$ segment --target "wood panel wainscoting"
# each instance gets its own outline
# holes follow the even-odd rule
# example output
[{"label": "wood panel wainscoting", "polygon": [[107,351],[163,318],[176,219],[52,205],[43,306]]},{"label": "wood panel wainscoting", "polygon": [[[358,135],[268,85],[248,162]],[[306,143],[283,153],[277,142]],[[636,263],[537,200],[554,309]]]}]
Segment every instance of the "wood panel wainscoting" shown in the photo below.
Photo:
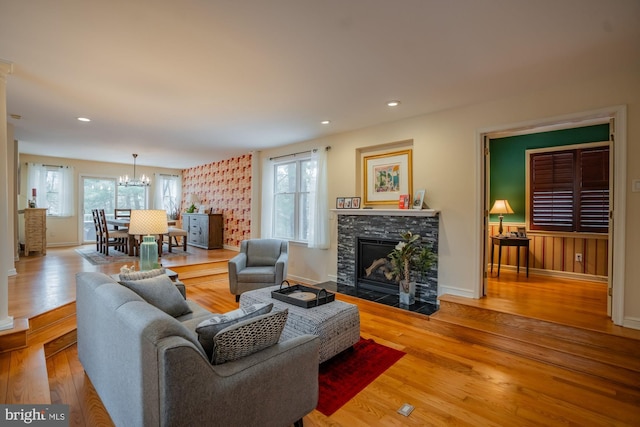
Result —
[{"label": "wood panel wainscoting", "polygon": [[[606,284],[565,279],[561,288],[546,277],[533,274],[526,280],[510,271],[504,271],[499,278],[489,280],[488,297],[478,300],[442,295],[440,311],[428,316],[342,295],[336,298],[358,305],[361,315],[361,336],[407,353],[402,358],[344,406],[328,417],[315,410],[303,419],[307,427],[331,426],[434,425],[521,426],[536,425],[627,426],[640,425],[640,331],[617,327],[606,317]],[[75,271],[100,271],[110,274],[117,273],[121,265],[92,266],[71,248],[51,248],[46,257],[23,257],[16,266],[19,275],[9,278],[9,311],[12,316],[32,319],[27,348],[0,353],[0,403],[54,403],[69,404],[69,426],[106,426],[114,425],[78,360],[75,339]],[[238,307],[228,288],[227,261],[235,251],[189,248],[190,255],[163,260],[164,265],[177,272],[187,288],[187,296],[213,312],[223,313]],[[416,409],[407,418],[395,412],[406,402]]]},{"label": "wood panel wainscoting", "polygon": [[[608,236],[580,235],[576,237],[563,233],[554,235],[535,231],[527,234],[530,239],[529,256],[529,269],[547,270],[591,276],[598,281],[605,281],[608,274]],[[516,267],[517,251],[516,247],[507,248],[503,248],[501,264]],[[503,223],[504,233],[516,232],[518,227],[525,224],[515,224]],[[489,223],[489,236],[498,235],[498,223]],[[582,254],[583,262],[576,262],[574,256],[578,253]],[[524,261],[521,256],[521,262],[524,266]],[[497,257],[494,262],[498,262]]]}]

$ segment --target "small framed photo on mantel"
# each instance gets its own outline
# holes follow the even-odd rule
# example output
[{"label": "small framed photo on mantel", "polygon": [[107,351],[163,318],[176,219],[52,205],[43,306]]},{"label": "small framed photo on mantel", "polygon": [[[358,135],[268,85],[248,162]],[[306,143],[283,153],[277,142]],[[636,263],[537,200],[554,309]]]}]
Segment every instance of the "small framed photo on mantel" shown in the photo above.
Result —
[{"label": "small framed photo on mantel", "polygon": [[413,201],[412,208],[418,210],[422,210],[424,206],[425,189],[421,189],[417,190],[413,198]]},{"label": "small framed photo on mantel", "polygon": [[338,197],[336,200],[336,209],[361,209],[361,197]]}]

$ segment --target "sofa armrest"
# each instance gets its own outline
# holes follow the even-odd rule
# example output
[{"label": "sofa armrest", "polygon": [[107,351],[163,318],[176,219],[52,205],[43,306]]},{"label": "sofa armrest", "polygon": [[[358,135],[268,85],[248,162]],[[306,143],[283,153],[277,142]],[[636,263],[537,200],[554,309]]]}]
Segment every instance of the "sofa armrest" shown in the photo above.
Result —
[{"label": "sofa armrest", "polygon": [[318,396],[318,357],[319,339],[312,335],[304,335],[283,342],[241,359],[221,365],[212,366],[192,345],[181,345],[179,340],[166,339],[163,343],[164,349],[160,349],[163,397],[161,402],[164,425],[171,425],[190,418],[192,425],[210,425],[213,419],[216,425],[290,425],[316,408]]}]

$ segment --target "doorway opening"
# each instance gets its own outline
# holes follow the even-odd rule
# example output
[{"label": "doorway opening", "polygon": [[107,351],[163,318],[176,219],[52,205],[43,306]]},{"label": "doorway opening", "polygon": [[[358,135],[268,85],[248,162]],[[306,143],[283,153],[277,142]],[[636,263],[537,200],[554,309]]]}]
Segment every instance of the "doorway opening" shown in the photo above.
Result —
[{"label": "doorway opening", "polygon": [[[490,222],[489,211],[493,200],[507,198],[500,194],[491,194],[491,162],[497,160],[491,158],[490,143],[492,139],[533,134],[550,131],[563,130],[604,124],[609,126],[608,133],[611,148],[610,171],[610,217],[608,234],[604,240],[609,243],[605,256],[605,272],[610,294],[606,309],[615,324],[622,324],[622,304],[624,292],[624,195],[624,185],[615,185],[616,182],[623,183],[626,172],[624,157],[626,150],[626,135],[624,134],[626,113],[625,107],[614,107],[607,109],[515,125],[483,130],[478,133],[480,148],[479,164],[481,188],[480,213],[482,220],[482,256],[482,269],[477,294],[479,298],[485,296],[490,275],[492,234],[498,228]],[[517,227],[529,226],[527,215],[528,207],[518,202],[522,222],[513,227],[515,232]],[[551,281],[556,273],[550,270],[548,277]],[[532,274],[547,272],[533,268]],[[557,281],[565,279],[570,273],[564,277],[561,273]],[[521,199],[528,200],[529,193]],[[618,254],[614,260],[613,253]],[[495,182],[493,188],[495,193]]]}]

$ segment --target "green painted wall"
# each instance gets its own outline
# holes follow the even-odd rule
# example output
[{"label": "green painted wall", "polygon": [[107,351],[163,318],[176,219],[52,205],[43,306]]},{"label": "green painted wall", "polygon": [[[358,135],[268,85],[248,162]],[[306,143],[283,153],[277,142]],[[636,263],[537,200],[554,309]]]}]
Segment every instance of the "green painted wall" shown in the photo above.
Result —
[{"label": "green painted wall", "polygon": [[[594,142],[609,141],[609,124],[603,124],[577,128],[547,132],[492,139],[489,146],[490,152],[490,209],[495,199],[507,199],[515,214],[505,215],[503,222],[525,223],[526,191],[525,162],[526,158],[525,151],[531,149]],[[490,215],[490,221],[498,222],[498,215]]]}]

